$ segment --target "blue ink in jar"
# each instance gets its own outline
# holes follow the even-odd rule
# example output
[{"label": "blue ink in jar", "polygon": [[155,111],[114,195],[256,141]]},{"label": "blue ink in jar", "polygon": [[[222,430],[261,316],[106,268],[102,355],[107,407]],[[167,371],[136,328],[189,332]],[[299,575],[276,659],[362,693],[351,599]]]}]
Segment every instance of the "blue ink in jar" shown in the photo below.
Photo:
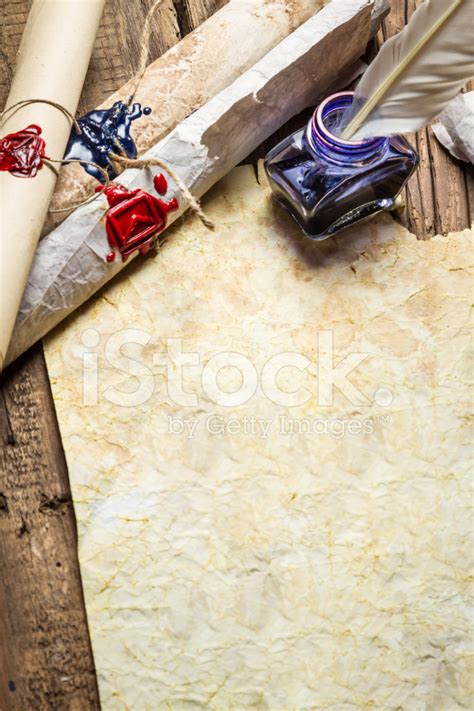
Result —
[{"label": "blue ink in jar", "polygon": [[[140,103],[134,103],[131,108],[122,101],[116,101],[110,109],[92,111],[77,120],[82,131],[79,135],[73,127],[67,146],[64,158],[69,160],[74,159],[93,162],[104,168],[112,179],[117,176],[109,160],[109,154],[124,151],[128,158],[135,159],[137,155],[137,149],[131,134],[131,125],[134,120],[151,113],[151,108],[147,107],[142,109]],[[85,170],[101,182],[105,182],[103,176],[94,166],[83,163]]]},{"label": "blue ink in jar", "polygon": [[275,198],[288,210],[307,236],[316,240],[322,240],[374,214],[393,207],[396,199],[418,164],[418,156],[405,139],[400,136],[373,138],[361,141],[345,141],[334,133],[344,113],[352,104],[354,92],[343,92],[329,97],[317,108],[307,126],[293,133],[267,154],[264,164]]}]

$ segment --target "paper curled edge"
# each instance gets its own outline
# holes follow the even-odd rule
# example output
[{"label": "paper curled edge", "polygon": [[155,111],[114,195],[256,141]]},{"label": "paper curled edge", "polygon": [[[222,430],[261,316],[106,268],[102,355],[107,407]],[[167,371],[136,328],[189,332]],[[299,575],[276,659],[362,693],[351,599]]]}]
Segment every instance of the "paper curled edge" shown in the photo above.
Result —
[{"label": "paper curled edge", "polygon": [[[381,6],[373,0],[333,0],[227,88],[177,126],[171,133],[143,155],[144,159],[157,157],[171,166],[198,198],[289,119],[317,101],[324,93],[341,86],[353,77],[354,65],[365,50],[372,30],[372,11]],[[105,198],[99,197],[96,201],[77,209],[57,228],[43,239],[38,248],[20,309],[6,362],[11,362],[83,303],[119,272],[125,265],[119,260],[110,265],[105,259],[109,250],[102,220],[107,208]],[[131,189],[139,187],[148,192],[153,192],[153,172],[149,170],[126,170],[117,182]],[[187,206],[184,200],[180,199],[180,210],[170,215],[170,224],[184,212]],[[179,199],[179,193],[170,179],[170,193]]]}]

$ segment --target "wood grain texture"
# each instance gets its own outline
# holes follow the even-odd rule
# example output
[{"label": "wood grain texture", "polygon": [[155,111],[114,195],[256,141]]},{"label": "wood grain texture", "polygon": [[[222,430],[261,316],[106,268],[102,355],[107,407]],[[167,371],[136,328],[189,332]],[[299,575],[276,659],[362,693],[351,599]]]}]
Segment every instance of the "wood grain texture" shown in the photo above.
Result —
[{"label": "wood grain texture", "polygon": [[[420,155],[420,166],[409,182],[405,191],[406,210],[398,215],[398,220],[421,239],[426,239],[436,234],[445,234],[451,231],[459,231],[470,225],[472,218],[472,212],[469,203],[469,191],[472,187],[473,176],[472,167],[452,158],[448,151],[441,146],[434,135],[432,129],[429,127],[407,137]],[[405,0],[392,3],[392,11],[385,20],[377,38],[379,46],[387,39],[397,33],[402,29],[422,0]]]},{"label": "wood grain texture", "polygon": [[[87,711],[100,708],[85,612],[77,553],[76,527],[67,471],[41,346],[37,345],[3,374],[0,387],[0,711],[23,711],[56,710]],[[99,30],[79,107],[79,113],[90,110],[125,82],[138,68],[144,18],[155,0],[108,0]],[[150,44],[150,62],[182,38],[182,33],[204,19],[227,0],[217,0],[177,3],[166,0],[158,12]],[[0,56],[0,106],[5,103],[13,73],[16,55],[32,0],[16,0],[2,4],[2,36]]]},{"label": "wood grain texture", "polygon": [[87,630],[76,550],[76,528],[66,467],[46,372],[39,348],[4,376],[1,393],[0,430],[2,434],[0,500],[0,618],[1,629],[0,660],[0,709],[97,708],[97,691]]},{"label": "wood grain texture", "polygon": [[[411,144],[416,148],[420,158],[420,166],[408,183],[403,195],[405,210],[394,213],[396,219],[421,239],[427,239],[437,234],[446,234],[451,231],[459,231],[470,226],[474,217],[474,170],[473,166],[454,159],[448,151],[440,144],[429,127],[407,137]],[[383,42],[401,30],[422,0],[391,0],[391,10],[377,36],[369,47],[365,59],[368,63],[373,60]],[[268,149],[291,132],[302,126],[310,117],[311,111],[306,111],[285,125],[252,154],[251,159],[255,160],[264,156]],[[470,82],[467,89],[472,90],[474,82]]]},{"label": "wood grain texture", "polygon": [[[24,711],[50,709],[79,711],[99,708],[99,704],[82,595],[76,549],[76,531],[67,472],[41,347],[37,345],[3,375],[0,388],[0,711]],[[421,166],[406,190],[407,210],[399,218],[422,239],[439,232],[462,229],[469,224],[474,206],[472,169],[452,159],[427,129],[414,139],[420,153]],[[108,0],[96,42],[79,109],[80,113],[90,109],[119,87],[137,69],[144,18],[153,0]],[[151,37],[150,62],[224,4],[227,0],[167,0],[157,14],[156,30]],[[15,59],[31,0],[10,0],[2,4],[0,60],[0,105],[5,102],[14,69]],[[392,0],[392,11],[372,49],[373,55],[380,43],[402,27],[414,8],[416,0]],[[261,156],[291,129],[303,124],[303,115],[279,131],[251,156],[251,161]]]}]

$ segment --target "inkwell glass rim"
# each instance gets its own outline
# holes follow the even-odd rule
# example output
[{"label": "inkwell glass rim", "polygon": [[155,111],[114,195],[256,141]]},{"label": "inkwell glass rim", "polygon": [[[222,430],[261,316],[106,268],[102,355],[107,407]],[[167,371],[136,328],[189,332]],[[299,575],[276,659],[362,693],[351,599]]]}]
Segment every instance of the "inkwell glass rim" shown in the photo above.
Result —
[{"label": "inkwell glass rim", "polygon": [[308,124],[306,132],[306,140],[312,152],[335,164],[356,166],[374,162],[380,159],[389,147],[390,137],[376,137],[355,141],[345,140],[328,129],[325,123],[329,115],[344,108],[352,103],[354,92],[345,91],[333,94],[323,100],[315,110]]}]

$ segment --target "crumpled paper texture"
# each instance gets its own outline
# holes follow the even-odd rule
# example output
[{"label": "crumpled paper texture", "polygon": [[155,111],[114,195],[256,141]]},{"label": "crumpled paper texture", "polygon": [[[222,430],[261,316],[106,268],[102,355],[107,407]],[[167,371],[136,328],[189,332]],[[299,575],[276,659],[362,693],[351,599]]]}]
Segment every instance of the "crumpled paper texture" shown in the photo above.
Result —
[{"label": "crumpled paper texture", "polygon": [[[472,234],[470,230],[421,242],[385,214],[323,243],[311,244],[257,181],[252,166],[236,168],[207,195],[203,206],[219,227],[211,234],[193,217],[173,226],[162,252],[126,272],[46,339],[46,356],[70,474],[79,533],[79,553],[88,616],[103,709],[246,710],[360,709],[449,710],[467,708],[472,687],[469,627],[472,518],[470,508],[469,290]],[[244,355],[260,375],[257,389],[242,406],[215,405],[202,381],[202,371],[213,356],[226,352]],[[322,403],[319,366],[330,347],[334,343],[333,363],[358,352],[366,356],[347,377],[363,398],[355,404],[345,388],[334,390],[333,404]],[[268,359],[290,351],[310,360],[308,368],[284,367],[276,380],[282,391],[310,390],[309,401],[299,406],[276,404],[262,389],[262,374]],[[195,407],[176,403],[177,338],[184,352],[198,354],[199,365],[184,367],[184,390],[199,399]],[[238,391],[242,380],[236,368],[225,367],[218,373],[221,390]],[[246,433],[244,420],[263,423]],[[224,422],[224,433],[207,424]],[[130,407],[133,394],[144,402]]]},{"label": "crumpled paper texture", "polygon": [[451,153],[455,157],[466,162],[474,163],[474,91],[459,94],[454,100],[450,102],[446,108],[440,115],[437,121],[432,127],[435,134],[438,139]]},{"label": "crumpled paper texture", "polygon": [[[232,0],[163,55],[149,65],[137,88],[134,100],[153,109],[148,117],[143,116],[133,132],[139,156],[151,148],[169,133],[178,123],[213,97],[251,67],[282,40],[319,10],[324,5],[324,0]],[[92,194],[97,183],[79,164],[70,164],[62,167],[50,209],[59,209],[82,202]],[[134,77],[100,105],[99,109],[109,108],[117,101],[127,102],[134,92],[135,82]],[[68,213],[49,214],[43,231],[45,235],[63,221]],[[154,23],[159,27],[160,15],[154,17]],[[382,12],[386,3],[382,2]]]},{"label": "crumpled paper texture", "polygon": [[[143,155],[142,160],[158,159],[175,171],[195,197],[200,197],[288,120],[304,109],[315,104],[332,87],[339,88],[360,72],[360,57],[366,49],[373,18],[380,17],[380,3],[373,0],[333,0],[230,85],[180,123],[163,139]],[[110,248],[105,237],[104,220],[108,207],[105,195],[100,195],[94,201],[78,208],[39,244],[29,275],[6,358],[6,364],[12,361],[98,291],[136,256],[135,251],[126,263],[117,258],[111,265],[106,258]],[[146,170],[126,169],[116,181],[129,189],[139,188],[154,194],[153,175],[162,169]],[[170,178],[168,196],[178,198],[179,209],[169,215],[168,226],[186,210],[187,202]],[[324,60],[331,51],[331,62]]]}]

